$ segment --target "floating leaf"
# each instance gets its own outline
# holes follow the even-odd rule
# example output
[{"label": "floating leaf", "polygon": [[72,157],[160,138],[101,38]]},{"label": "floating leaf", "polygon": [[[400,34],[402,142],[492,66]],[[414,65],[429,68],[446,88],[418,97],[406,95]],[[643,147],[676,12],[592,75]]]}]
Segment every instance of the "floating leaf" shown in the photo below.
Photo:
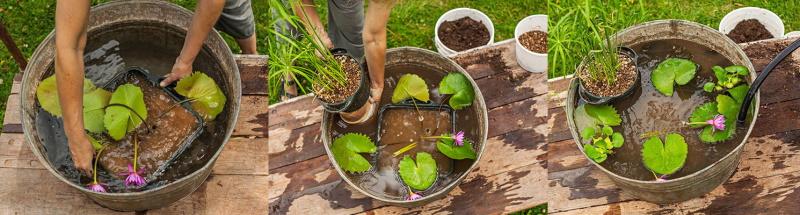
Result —
[{"label": "floating leaf", "polygon": [[615,108],[609,105],[599,105],[585,104],[585,110],[586,114],[599,121],[600,124],[611,126],[617,126],[621,124],[621,119]]},{"label": "floating leaf", "polygon": [[398,171],[404,183],[416,190],[425,190],[431,186],[435,182],[437,175],[437,167],[436,162],[430,154],[423,152],[418,152],[416,155],[416,162],[407,155],[399,162],[399,169]]},{"label": "floating leaf", "polygon": [[[703,123],[713,118],[718,114],[717,109],[717,102],[709,102],[703,104],[695,109],[689,119],[690,122],[697,123]],[[696,128],[700,128],[708,125],[706,124],[690,124],[691,127]]]},{"label": "floating leaf", "polygon": [[691,81],[695,76],[697,68],[696,64],[690,60],[678,58],[668,58],[660,63],[651,75],[651,79],[656,89],[665,96],[673,96],[674,87],[673,84],[684,85]]},{"label": "floating leaf", "polygon": [[350,172],[364,172],[370,169],[372,166],[367,159],[358,153],[373,153],[378,149],[370,139],[370,138],[362,134],[354,133],[348,133],[340,137],[336,138],[331,146],[331,150],[336,161],[343,170]]},{"label": "floating leaf", "polygon": [[725,116],[725,118],[731,121],[737,117],[740,105],[732,98],[730,96],[724,95],[719,95],[716,97],[717,105],[717,111],[721,114]]},{"label": "floating leaf", "polygon": [[[62,113],[59,101],[58,93],[56,75],[51,75],[40,82],[36,92],[37,99],[42,108],[49,113],[57,117],[61,117]],[[97,87],[90,80],[84,79],[83,93],[87,93],[95,89]]]},{"label": "floating leaf", "polygon": [[744,76],[748,74],[749,74],[749,70],[745,67],[740,65],[733,65],[725,68],[725,71],[739,75]]},{"label": "floating leaf", "polygon": [[614,148],[620,148],[624,143],[624,138],[621,133],[617,132],[614,132],[611,137],[611,142]]},{"label": "floating leaf", "polygon": [[439,93],[444,94],[450,94],[454,95],[449,99],[449,104],[454,110],[459,110],[472,104],[474,97],[474,90],[471,84],[466,76],[460,73],[454,72],[449,74],[443,78],[439,85]]},{"label": "floating leaf", "polygon": [[738,86],[728,90],[729,93],[734,100],[738,103],[743,103],[744,101],[744,99],[749,89],[749,86],[745,85],[740,85]]},{"label": "floating leaf", "polygon": [[99,150],[104,147],[103,146],[99,141],[92,136],[91,135],[87,135],[87,136],[95,151]]},{"label": "floating leaf", "polygon": [[702,142],[710,143],[714,143],[724,141],[729,139],[733,137],[735,133],[736,125],[735,120],[726,120],[725,125],[725,130],[718,130],[714,131],[713,126],[707,126],[700,132],[699,137]]},{"label": "floating leaf", "polygon": [[714,89],[716,85],[714,83],[710,82],[706,83],[705,83],[703,87],[703,90],[710,93],[713,92]]},{"label": "floating leaf", "polygon": [[596,147],[592,145],[588,144],[584,144],[583,146],[585,154],[591,159],[597,163],[602,163],[605,159],[606,161],[607,156],[604,149],[599,149]]},{"label": "floating leaf", "polygon": [[410,98],[414,98],[420,101],[426,102],[429,101],[429,91],[426,82],[420,77],[414,74],[404,74],[399,80],[397,85],[393,92],[392,99],[392,103],[398,103],[402,101]]},{"label": "floating leaf", "polygon": [[98,88],[93,90],[90,92],[83,95],[83,120],[85,129],[93,133],[101,133],[105,131],[104,122],[105,109],[109,102],[111,95],[111,93],[103,89]]},{"label": "floating leaf", "polygon": [[223,109],[226,103],[226,97],[214,80],[204,73],[198,71],[178,81],[175,91],[186,98],[194,100],[191,104],[194,110],[204,117],[205,120],[210,121],[214,119]]},{"label": "floating leaf", "polygon": [[659,137],[653,137],[649,139],[643,144],[642,155],[643,161],[646,167],[652,171],[659,174],[666,175],[672,174],[678,171],[684,165],[688,152],[688,147],[682,135],[671,133],[666,136],[665,143],[664,145]]},{"label": "floating leaf", "polygon": [[116,140],[120,140],[124,137],[126,133],[132,131],[143,122],[142,119],[147,119],[147,110],[143,98],[143,94],[140,88],[131,84],[125,84],[118,87],[112,95],[104,116],[104,126],[112,138]]},{"label": "floating leaf", "polygon": [[471,141],[465,139],[463,142],[463,146],[458,146],[454,145],[454,139],[440,138],[436,144],[438,150],[443,154],[452,159],[459,160],[466,159],[470,159],[475,160],[477,156],[476,152],[473,148]]},{"label": "floating leaf", "polygon": [[582,131],[581,136],[585,142],[587,140],[592,140],[595,135],[595,128],[593,127],[587,127]]}]

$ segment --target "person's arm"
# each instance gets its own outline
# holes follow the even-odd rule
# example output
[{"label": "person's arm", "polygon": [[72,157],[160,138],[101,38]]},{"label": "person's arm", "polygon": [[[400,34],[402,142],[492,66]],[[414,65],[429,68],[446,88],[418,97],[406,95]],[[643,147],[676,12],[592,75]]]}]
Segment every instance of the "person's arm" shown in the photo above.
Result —
[{"label": "person's arm", "polygon": [[371,83],[372,95],[376,100],[380,100],[381,93],[384,85],[384,70],[385,62],[387,25],[391,10],[395,3],[395,0],[370,0],[365,16],[365,24],[362,33],[363,41],[365,49],[365,55],[368,67]]},{"label": "person's arm", "polygon": [[94,150],[85,133],[83,121],[83,99],[84,63],[83,56],[86,43],[86,27],[90,5],[90,0],[57,0],[55,23],[55,31],[56,55],[55,62],[57,87],[60,105],[63,113],[64,128],[75,167],[82,172],[90,175],[92,170],[92,159]]},{"label": "person's arm", "polygon": [[307,32],[315,34],[317,36],[315,41],[319,44],[321,44],[328,49],[333,49],[333,44],[327,33],[323,24],[318,14],[315,9],[315,5],[313,0],[303,0],[301,1],[292,1],[295,2],[292,6],[295,13],[302,21]]},{"label": "person's arm", "polygon": [[160,84],[163,87],[192,73],[192,64],[202,47],[204,42],[221,14],[226,0],[199,0],[196,6],[195,14],[194,14],[180,54],[177,58],[170,73],[166,77]]}]

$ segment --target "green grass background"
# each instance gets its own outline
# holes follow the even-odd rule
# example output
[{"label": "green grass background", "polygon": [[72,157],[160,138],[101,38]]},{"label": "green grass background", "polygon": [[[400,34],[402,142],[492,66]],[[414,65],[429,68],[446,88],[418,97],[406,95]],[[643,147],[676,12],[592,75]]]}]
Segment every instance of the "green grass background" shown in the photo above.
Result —
[{"label": "green grass background", "polygon": [[588,45],[585,41],[592,36],[589,32],[589,22],[608,27],[614,30],[610,34],[636,24],[648,21],[663,19],[683,19],[705,24],[716,30],[722,18],[729,12],[737,8],[750,6],[763,8],[773,11],[783,20],[786,33],[793,31],[800,30],[800,5],[799,1],[761,0],[674,0],[669,1],[645,0],[547,0],[549,20],[548,52],[549,58],[549,77],[553,78],[572,74],[580,60],[586,54],[579,50],[586,50]]},{"label": "green grass background", "polygon": [[[0,3],[0,19],[5,25],[11,36],[15,41],[26,58],[30,58],[32,54],[38,45],[54,28],[55,5],[55,1],[51,0],[2,0]],[[19,72],[19,67],[13,59],[5,46],[0,45],[0,121],[4,118],[7,101],[14,75]],[[256,19],[257,36],[262,38],[266,35],[267,19],[268,18],[266,1],[260,0],[253,0],[252,5]],[[193,11],[195,6],[196,0],[172,0],[170,1]],[[241,52],[232,37],[222,33],[223,36],[235,53]],[[266,53],[266,41],[259,39],[259,53]],[[108,0],[93,0],[93,5],[110,1]]]}]

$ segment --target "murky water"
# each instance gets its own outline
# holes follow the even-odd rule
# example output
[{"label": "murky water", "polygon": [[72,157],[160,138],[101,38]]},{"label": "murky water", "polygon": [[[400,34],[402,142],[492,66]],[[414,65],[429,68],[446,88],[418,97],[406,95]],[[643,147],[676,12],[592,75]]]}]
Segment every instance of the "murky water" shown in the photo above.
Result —
[{"label": "murky water", "polygon": [[[182,46],[184,36],[176,29],[168,29],[155,26],[125,24],[106,28],[91,32],[84,57],[86,77],[90,79],[98,86],[105,86],[113,76],[129,67],[135,66],[143,68],[156,75],[162,76],[170,72],[172,66]],[[219,149],[224,139],[226,128],[225,122],[232,114],[227,106],[214,122],[207,122],[203,128],[203,132],[163,174],[140,189],[132,190],[125,189],[120,179],[114,174],[99,167],[98,181],[108,185],[110,192],[120,192],[152,189],[167,184],[199,170]],[[49,161],[60,173],[74,183],[84,186],[92,181],[91,177],[83,176],[76,171],[72,162],[65,136],[63,132],[63,122],[61,118],[56,118],[40,108],[36,118],[36,130],[42,143]],[[227,89],[219,72],[223,69],[204,48],[197,57],[193,65],[195,71],[203,71],[215,80],[222,89]],[[162,139],[174,139],[178,137],[166,134],[177,131],[180,126],[169,128],[178,121],[152,121],[158,131],[150,136],[142,137],[141,142],[157,142]],[[144,88],[148,111],[158,98],[146,99],[152,95]],[[226,93],[228,104],[233,104],[232,96]],[[152,153],[154,159],[164,153]],[[46,76],[54,73],[52,66]]]},{"label": "murky water", "polygon": [[[708,93],[702,90],[703,84],[713,80],[713,72],[711,68],[716,65],[724,67],[732,65],[730,61],[718,53],[699,44],[683,40],[663,40],[639,44],[630,48],[635,50],[639,56],[639,68],[642,73],[641,86],[630,96],[612,104],[620,114],[622,119],[622,124],[613,129],[622,133],[625,138],[625,144],[611,155],[601,165],[611,171],[625,177],[642,180],[654,180],[654,176],[644,165],[642,161],[641,152],[643,142],[654,134],[658,135],[663,139],[667,133],[678,133],[684,136],[689,148],[687,159],[683,168],[667,178],[676,178],[690,174],[702,169],[722,158],[740,144],[746,132],[746,126],[740,126],[737,130],[735,137],[730,140],[714,144],[707,144],[700,141],[697,134],[702,130],[688,127],[684,124],[697,106],[707,102],[714,101],[716,94]],[[700,65],[700,69],[694,79],[684,86],[676,86],[676,92],[671,98],[658,93],[649,77],[659,62],[671,57],[677,57],[689,59]],[[576,124],[580,124],[581,119],[576,119]],[[580,132],[584,127],[578,127]],[[579,105],[584,102],[578,101]]]},{"label": "murky water", "polygon": [[[350,125],[341,121],[338,115],[333,117],[331,125],[331,134],[334,138],[345,133],[356,132],[365,134],[373,140],[378,140],[378,132],[380,132],[380,140],[376,143],[378,147],[377,152],[366,156],[374,167],[367,172],[363,173],[346,173],[349,178],[362,189],[374,195],[389,199],[402,200],[408,195],[407,187],[402,181],[397,173],[397,164],[403,155],[415,156],[416,152],[423,151],[430,153],[437,162],[439,176],[434,184],[428,189],[420,193],[426,196],[442,189],[466,172],[474,160],[452,160],[437,151],[434,140],[423,140],[421,136],[433,136],[448,132],[463,130],[467,139],[477,140],[479,136],[479,126],[477,114],[472,107],[455,111],[455,122],[452,126],[449,111],[444,108],[421,108],[419,114],[414,108],[388,108],[383,112],[382,121],[378,122],[378,117],[374,117],[369,121],[360,125]],[[447,98],[439,94],[436,88],[446,73],[422,66],[402,64],[404,65],[386,65],[386,84],[379,107],[390,105],[392,93],[399,79],[403,74],[410,73],[417,74],[425,80],[431,92],[430,97],[433,104],[447,103]],[[412,142],[417,142],[417,147],[397,157],[392,156],[394,152]],[[418,118],[421,113],[424,119],[421,123]],[[380,123],[381,132],[377,130]]]}]

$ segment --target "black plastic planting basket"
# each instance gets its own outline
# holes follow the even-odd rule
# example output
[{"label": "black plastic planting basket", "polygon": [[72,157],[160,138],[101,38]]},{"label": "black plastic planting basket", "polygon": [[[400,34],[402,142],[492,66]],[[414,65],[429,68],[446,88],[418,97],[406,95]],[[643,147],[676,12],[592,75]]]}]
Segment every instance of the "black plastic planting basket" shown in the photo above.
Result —
[{"label": "black plastic planting basket", "polygon": [[455,129],[456,119],[456,115],[454,110],[449,106],[432,103],[425,103],[417,102],[416,106],[409,100],[399,104],[392,104],[384,105],[379,112],[378,118],[377,133],[377,138],[376,142],[381,142],[381,128],[384,114],[387,110],[394,109],[413,109],[428,110],[445,111],[449,113],[450,117],[451,128]]},{"label": "black plastic planting basket", "polygon": [[[174,89],[175,85],[174,83],[166,87],[161,88],[159,84],[163,77],[157,76],[150,73],[145,69],[137,67],[132,67],[123,72],[119,72],[107,83],[102,87],[108,90],[114,89],[120,85],[125,84],[125,80],[132,76],[139,76],[143,77],[147,80],[147,84],[160,88],[176,102],[183,101],[185,98],[179,95]],[[204,125],[204,120],[198,113],[194,111],[189,102],[185,102],[180,105],[192,114],[196,118],[198,123],[197,128],[186,137],[185,138],[178,149],[170,157],[164,164],[158,167],[158,169],[146,177],[148,181],[153,181],[160,177],[173,162],[191,145],[194,140],[202,134]]]}]

